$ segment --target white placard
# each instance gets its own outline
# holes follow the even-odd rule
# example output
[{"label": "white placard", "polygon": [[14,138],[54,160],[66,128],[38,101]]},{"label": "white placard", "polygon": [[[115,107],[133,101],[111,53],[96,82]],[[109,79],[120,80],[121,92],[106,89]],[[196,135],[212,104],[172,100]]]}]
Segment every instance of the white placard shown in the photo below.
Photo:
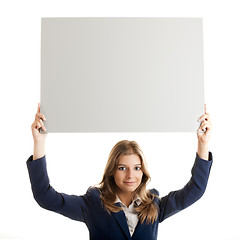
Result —
[{"label": "white placard", "polygon": [[175,132],[189,132],[196,131],[199,125],[197,120],[204,112],[203,47],[203,27],[201,18],[132,18],[85,17],[81,18],[42,18],[41,61],[41,110],[45,115],[47,119],[45,124],[48,132]]}]

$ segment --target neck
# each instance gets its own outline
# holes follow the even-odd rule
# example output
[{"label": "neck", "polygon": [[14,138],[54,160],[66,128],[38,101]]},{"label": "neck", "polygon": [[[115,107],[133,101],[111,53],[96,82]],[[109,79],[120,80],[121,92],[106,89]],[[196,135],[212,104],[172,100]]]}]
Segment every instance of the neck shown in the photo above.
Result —
[{"label": "neck", "polygon": [[132,203],[133,193],[117,193],[118,196],[122,203],[128,207],[130,207],[128,206]]}]

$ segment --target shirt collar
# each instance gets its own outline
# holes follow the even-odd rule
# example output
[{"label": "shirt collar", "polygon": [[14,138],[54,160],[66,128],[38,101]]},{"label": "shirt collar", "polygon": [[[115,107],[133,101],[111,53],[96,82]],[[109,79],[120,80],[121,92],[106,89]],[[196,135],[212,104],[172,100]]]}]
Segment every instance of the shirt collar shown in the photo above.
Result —
[{"label": "shirt collar", "polygon": [[[140,205],[142,201],[138,195],[135,195],[134,200],[133,198],[134,205],[135,203],[138,207]],[[124,205],[116,193],[116,198],[115,203],[120,203]]]}]

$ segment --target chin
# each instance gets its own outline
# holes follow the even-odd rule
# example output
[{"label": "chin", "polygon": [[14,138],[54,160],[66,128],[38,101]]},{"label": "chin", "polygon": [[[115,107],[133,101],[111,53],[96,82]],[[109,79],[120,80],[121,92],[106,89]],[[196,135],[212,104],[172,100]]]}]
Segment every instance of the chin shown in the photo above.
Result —
[{"label": "chin", "polygon": [[125,187],[121,188],[122,191],[130,193],[135,191],[136,190],[138,186],[137,187],[135,186],[128,186],[130,187]]}]

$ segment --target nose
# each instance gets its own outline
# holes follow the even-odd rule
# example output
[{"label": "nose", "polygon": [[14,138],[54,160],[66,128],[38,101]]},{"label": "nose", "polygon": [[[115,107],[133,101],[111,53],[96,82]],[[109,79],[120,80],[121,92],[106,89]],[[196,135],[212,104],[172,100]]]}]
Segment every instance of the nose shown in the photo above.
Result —
[{"label": "nose", "polygon": [[132,179],[134,175],[133,174],[133,170],[129,169],[127,172],[127,179]]}]

